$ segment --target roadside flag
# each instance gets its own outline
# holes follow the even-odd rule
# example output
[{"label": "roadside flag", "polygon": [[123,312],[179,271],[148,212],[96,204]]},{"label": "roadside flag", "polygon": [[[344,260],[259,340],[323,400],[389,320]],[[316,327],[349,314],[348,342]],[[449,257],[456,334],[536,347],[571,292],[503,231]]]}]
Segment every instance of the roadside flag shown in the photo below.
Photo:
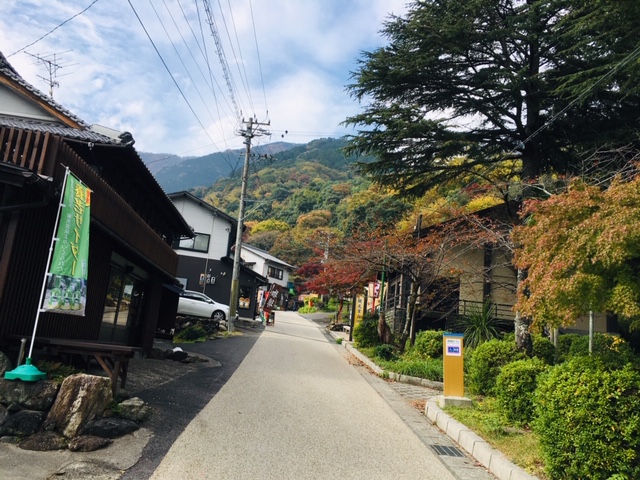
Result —
[{"label": "roadside flag", "polygon": [[72,174],[68,173],[67,179],[60,207],[59,220],[52,259],[46,283],[45,297],[41,309],[46,312],[70,314],[84,316],[85,311],[87,288],[89,241],[91,190]]}]

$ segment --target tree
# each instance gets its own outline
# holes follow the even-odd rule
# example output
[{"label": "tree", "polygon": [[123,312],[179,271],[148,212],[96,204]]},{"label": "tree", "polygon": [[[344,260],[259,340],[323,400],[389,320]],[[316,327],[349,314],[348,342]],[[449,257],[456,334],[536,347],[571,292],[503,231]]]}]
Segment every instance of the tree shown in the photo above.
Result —
[{"label": "tree", "polygon": [[333,259],[325,263],[320,265],[317,274],[302,286],[305,290],[321,294],[327,294],[336,297],[339,302],[339,308],[337,314],[338,321],[341,317],[345,297],[349,296],[353,297],[355,293],[375,277],[367,268],[360,263],[355,263],[346,259]]},{"label": "tree", "polygon": [[390,40],[388,46],[363,54],[348,90],[358,101],[368,101],[362,113],[345,119],[345,124],[361,128],[346,147],[347,154],[373,154],[376,160],[358,163],[359,169],[379,183],[390,187],[405,195],[419,196],[432,186],[469,173],[486,176],[488,170],[513,159],[515,169],[504,172],[507,179],[519,178],[532,179],[545,172],[571,173],[577,161],[596,149],[614,149],[629,142],[636,142],[640,117],[639,72],[636,47],[640,26],[635,20],[640,9],[634,1],[530,0],[424,0],[413,4],[405,18],[391,17],[381,32]]},{"label": "tree", "polygon": [[638,227],[640,220],[640,175],[629,181],[616,180],[606,189],[587,185],[580,181],[572,183],[567,192],[552,196],[546,201],[528,201],[523,213],[531,218],[525,225],[515,228],[513,238],[520,248],[516,250],[515,264],[529,273],[520,287],[518,294],[518,309],[532,318],[540,326],[566,326],[575,323],[578,317],[592,311],[614,313],[629,324],[630,331],[640,330],[640,231]]},{"label": "tree", "polygon": [[[353,262],[368,266],[368,270],[391,273],[402,275],[407,282],[408,288],[405,314],[403,318],[397,320],[396,330],[401,336],[394,341],[400,349],[404,348],[408,339],[413,343],[415,339],[415,322],[418,309],[432,310],[443,297],[441,290],[445,284],[456,284],[459,271],[453,266],[456,259],[463,255],[466,249],[478,244],[478,230],[469,230],[461,220],[454,220],[433,227],[423,236],[416,235],[413,227],[364,236],[347,246],[345,255],[351,258]],[[386,323],[383,307],[380,313],[378,331],[382,343],[392,343],[392,333]]]}]

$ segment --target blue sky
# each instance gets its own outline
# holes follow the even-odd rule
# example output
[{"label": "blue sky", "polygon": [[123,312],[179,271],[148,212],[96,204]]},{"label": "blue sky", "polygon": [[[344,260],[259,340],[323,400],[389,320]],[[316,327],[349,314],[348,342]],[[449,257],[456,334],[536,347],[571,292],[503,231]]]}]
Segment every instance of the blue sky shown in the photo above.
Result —
[{"label": "blue sky", "polygon": [[[270,120],[270,135],[255,139],[254,144],[283,140],[301,144],[317,138],[354,133],[338,125],[348,116],[357,113],[361,107],[344,91],[362,51],[370,51],[386,43],[379,32],[390,13],[401,15],[406,12],[406,0],[209,0],[210,11],[217,30],[233,95],[229,91],[202,0],[95,0],[1,0],[0,5],[0,49],[23,77],[43,92],[49,92],[49,86],[41,77],[49,77],[46,65],[31,55],[36,55],[59,64],[53,98],[89,123],[132,132],[139,151],[184,155],[201,155],[242,146],[243,138],[236,135],[241,123],[238,119],[254,117],[261,122]],[[31,46],[25,47],[88,7],[88,9]]]}]

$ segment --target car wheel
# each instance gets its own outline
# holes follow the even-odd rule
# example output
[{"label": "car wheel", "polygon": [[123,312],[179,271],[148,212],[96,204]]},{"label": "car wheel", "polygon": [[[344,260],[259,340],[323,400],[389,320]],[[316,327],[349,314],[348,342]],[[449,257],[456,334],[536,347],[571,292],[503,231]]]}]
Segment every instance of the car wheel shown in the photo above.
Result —
[{"label": "car wheel", "polygon": [[215,310],[217,311],[214,311],[211,318],[218,321],[222,321],[226,319],[224,312],[219,310]]}]

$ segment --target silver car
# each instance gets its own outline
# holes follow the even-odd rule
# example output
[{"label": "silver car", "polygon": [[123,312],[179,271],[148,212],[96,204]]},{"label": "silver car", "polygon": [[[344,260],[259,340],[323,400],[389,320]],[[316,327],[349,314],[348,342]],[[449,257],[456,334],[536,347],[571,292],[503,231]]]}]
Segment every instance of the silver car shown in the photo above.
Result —
[{"label": "silver car", "polygon": [[188,290],[183,290],[179,298],[177,314],[182,316],[186,316],[206,318],[210,318],[219,321],[225,320],[229,314],[229,306],[216,302],[207,296],[199,292]]}]

